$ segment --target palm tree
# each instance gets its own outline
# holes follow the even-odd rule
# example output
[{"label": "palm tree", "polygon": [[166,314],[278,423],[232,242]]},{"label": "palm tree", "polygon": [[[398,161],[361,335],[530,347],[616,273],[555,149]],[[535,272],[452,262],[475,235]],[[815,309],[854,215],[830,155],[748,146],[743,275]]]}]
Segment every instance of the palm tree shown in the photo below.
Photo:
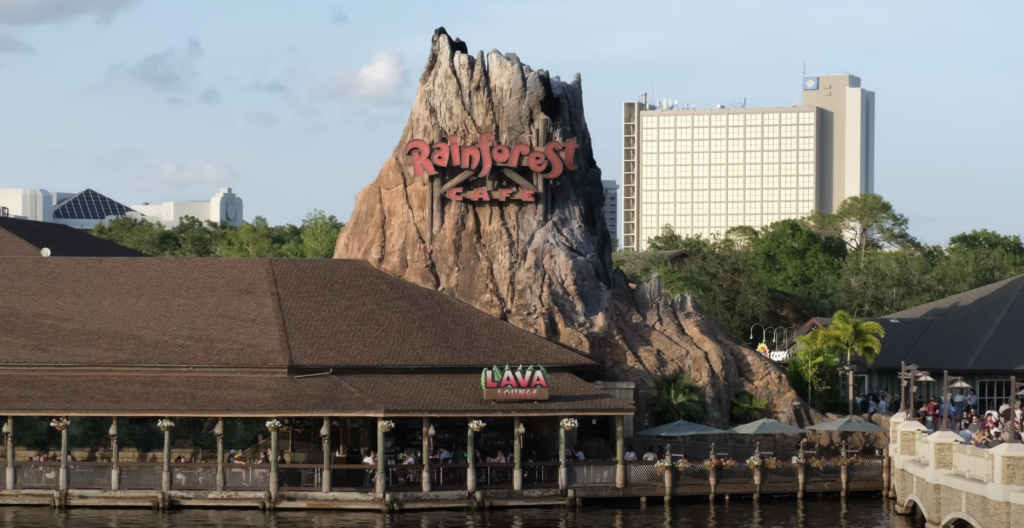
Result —
[{"label": "palm tree", "polygon": [[880,337],[884,337],[885,331],[880,323],[869,321],[858,321],[845,311],[839,310],[833,316],[831,324],[824,330],[819,338],[819,343],[824,346],[832,347],[846,353],[849,388],[849,414],[853,415],[853,372],[850,367],[852,355],[855,354],[864,359],[865,363],[870,367],[881,348]]},{"label": "palm tree", "polygon": [[693,379],[680,373],[660,378],[655,384],[655,393],[648,399],[648,408],[654,415],[656,420],[662,423],[677,421],[681,419],[699,423],[703,422],[705,411],[704,401],[698,393],[698,389]]}]

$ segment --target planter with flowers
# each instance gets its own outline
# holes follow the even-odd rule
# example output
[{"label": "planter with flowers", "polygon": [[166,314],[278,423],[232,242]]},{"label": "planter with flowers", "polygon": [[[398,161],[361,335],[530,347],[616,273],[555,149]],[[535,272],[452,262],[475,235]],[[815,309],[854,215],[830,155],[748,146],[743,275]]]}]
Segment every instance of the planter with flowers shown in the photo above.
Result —
[{"label": "planter with flowers", "polygon": [[477,433],[481,432],[487,425],[481,420],[471,420],[468,425],[471,430]]},{"label": "planter with flowers", "polygon": [[52,420],[49,425],[59,431],[65,431],[69,427],[70,423],[67,418],[62,417],[60,418],[56,418]]},{"label": "planter with flowers", "polygon": [[166,433],[172,429],[175,425],[174,422],[168,419],[162,419],[157,421],[157,427]]},{"label": "planter with flowers", "polygon": [[393,430],[394,426],[393,422],[389,420],[380,421],[378,426],[380,430],[384,432],[384,433],[388,433]]},{"label": "planter with flowers", "polygon": [[570,431],[578,427],[578,421],[574,418],[564,418],[560,423],[561,427],[563,427],[565,431]]},{"label": "planter with flowers", "polygon": [[684,457],[683,457],[676,461],[675,461],[674,465],[679,472],[682,473],[691,465],[689,461]]}]

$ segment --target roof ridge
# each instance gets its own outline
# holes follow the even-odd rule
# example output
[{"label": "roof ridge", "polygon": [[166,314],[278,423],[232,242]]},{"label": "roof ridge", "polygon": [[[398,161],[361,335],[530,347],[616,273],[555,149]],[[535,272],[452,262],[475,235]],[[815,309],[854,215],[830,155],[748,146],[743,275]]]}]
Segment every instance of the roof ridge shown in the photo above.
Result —
[{"label": "roof ridge", "polygon": [[292,365],[293,361],[288,335],[287,326],[283,313],[280,296],[277,284],[276,272],[274,268],[274,259],[266,259],[266,267],[269,273],[269,286],[271,295],[273,299],[274,312],[278,325],[279,336],[285,357],[285,364],[289,366]]},{"label": "roof ridge", "polygon": [[[962,298],[967,295],[982,289],[992,288],[986,295],[996,290],[1001,286],[1014,280],[1024,277],[1024,274],[1020,274],[1002,280],[976,287],[966,291],[951,295],[902,310],[885,315],[881,318],[900,318],[899,314],[929,306],[945,301]],[[943,307],[949,307],[948,304]]]},{"label": "roof ridge", "polygon": [[1018,285],[1013,295],[1011,295],[1007,302],[988,329],[984,338],[968,361],[966,366],[968,370],[972,367],[985,348],[1003,319],[1004,319],[1009,309],[1020,294],[1022,289],[1024,289],[1024,279]]}]

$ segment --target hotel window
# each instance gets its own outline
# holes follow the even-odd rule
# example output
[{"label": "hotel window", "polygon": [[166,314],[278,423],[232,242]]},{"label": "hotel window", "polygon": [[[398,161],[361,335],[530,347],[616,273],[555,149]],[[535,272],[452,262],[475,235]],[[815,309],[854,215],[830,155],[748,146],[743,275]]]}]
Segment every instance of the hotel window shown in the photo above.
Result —
[{"label": "hotel window", "polygon": [[710,210],[712,215],[721,215],[726,213],[726,204],[723,202],[714,202],[710,204]]},{"label": "hotel window", "polygon": [[747,139],[746,142],[746,151],[757,151],[761,150],[762,143],[760,139]]},{"label": "hotel window", "polygon": [[[705,190],[700,191],[693,191],[693,203],[707,203],[709,200],[709,191]],[[694,213],[697,213],[696,208]],[[706,215],[706,208],[704,212]]]},{"label": "hotel window", "polygon": [[657,153],[657,141],[643,141],[641,145],[642,152],[647,153]]},{"label": "hotel window", "polygon": [[761,152],[747,152],[745,158],[745,162],[749,164],[761,164]]},{"label": "hotel window", "polygon": [[743,187],[744,179],[741,177],[729,177],[728,180],[728,189],[742,189]]},{"label": "hotel window", "polygon": [[660,203],[658,206],[658,211],[659,215],[675,215],[675,203]]},{"label": "hotel window", "polygon": [[676,140],[688,140],[692,139],[692,134],[691,129],[687,128],[677,129],[676,136]]},{"label": "hotel window", "polygon": [[692,205],[687,199],[686,203],[676,203],[676,214],[679,215],[685,214],[687,215],[691,214],[692,209]]},{"label": "hotel window", "polygon": [[777,176],[779,173],[779,164],[766,164],[762,165],[763,169],[763,174],[766,176]]},{"label": "hotel window", "polygon": [[764,225],[769,225],[778,221],[778,216],[776,215],[762,215],[762,221]]},{"label": "hotel window", "polygon": [[781,190],[781,199],[783,202],[792,201],[796,201],[796,189],[785,189],[785,188]]},{"label": "hotel window", "polygon": [[710,143],[712,152],[723,152],[727,150],[727,141],[723,140],[712,140]]},{"label": "hotel window", "polygon": [[779,210],[777,200],[770,201],[766,199],[763,203],[763,212],[769,214],[777,214]]},{"label": "hotel window", "polygon": [[762,165],[755,165],[751,164],[746,166],[746,170],[745,174],[748,176],[760,176],[762,173]]},{"label": "hotel window", "polygon": [[725,139],[727,136],[727,128],[722,127],[720,128],[711,128],[711,139]]},{"label": "hotel window", "polygon": [[645,176],[641,178],[641,185],[643,189],[656,189],[658,184],[657,183],[657,177],[656,179],[653,174],[649,176]]},{"label": "hotel window", "polygon": [[[760,203],[761,199],[761,190],[757,189],[749,189],[745,191],[745,201],[749,203],[753,202]],[[760,212],[759,210],[755,212]]]},{"label": "hotel window", "polygon": [[729,176],[744,176],[744,165],[735,164],[737,165],[728,165],[728,169],[727,174]]},{"label": "hotel window", "polygon": [[724,202],[726,199],[726,191],[723,189],[716,189],[710,191],[710,202]]},{"label": "hotel window", "polygon": [[784,201],[780,203],[780,212],[783,214],[787,214],[791,215],[796,213],[796,202],[786,202]]},{"label": "hotel window", "polygon": [[657,165],[657,154],[645,153],[641,157],[642,165]]},{"label": "hotel window", "polygon": [[782,116],[782,125],[796,125],[798,117],[796,113],[783,113]]},{"label": "hotel window", "polygon": [[746,138],[757,138],[761,137],[761,127],[749,126],[746,130]]},{"label": "hotel window", "polygon": [[693,141],[693,152],[709,152],[709,142],[706,140]]},{"label": "hotel window", "polygon": [[692,184],[692,179],[689,178],[689,167],[679,167],[679,169],[686,169],[686,174],[679,174],[677,170],[676,189],[690,189]]},{"label": "hotel window", "polygon": [[644,191],[640,194],[642,194],[642,202],[647,203],[657,202],[657,195],[656,191]]},{"label": "hotel window", "polygon": [[780,118],[779,120],[780,115],[777,113],[771,113],[769,114],[764,114],[763,118],[764,120],[763,125],[780,125]]},{"label": "hotel window", "polygon": [[696,139],[701,139],[705,140],[708,139],[708,128],[693,128],[693,139],[698,140]]},{"label": "hotel window", "polygon": [[743,225],[743,215],[734,215],[730,214],[728,217],[729,225],[734,226]]},{"label": "hotel window", "polygon": [[675,162],[675,155],[670,153],[665,154],[658,154],[659,160],[659,165],[673,165]]},{"label": "hotel window", "polygon": [[743,190],[735,190],[731,189],[727,191],[728,201],[730,202],[730,206],[735,205],[742,207],[743,197]]},{"label": "hotel window", "polygon": [[711,177],[724,177],[727,173],[726,169],[726,165],[711,165]]},{"label": "hotel window", "polygon": [[749,126],[750,125],[761,125],[762,121],[761,120],[762,117],[761,114],[747,114],[745,117],[745,124]]},{"label": "hotel window", "polygon": [[808,214],[812,213],[815,209],[812,201],[807,201],[805,202],[800,202],[798,206],[801,214]]},{"label": "hotel window", "polygon": [[774,176],[768,177],[763,177],[763,188],[777,188],[779,185],[779,178]]},{"label": "hotel window", "polygon": [[669,127],[675,127],[675,116],[660,116],[659,125],[664,128]]},{"label": "hotel window", "polygon": [[666,178],[659,180],[658,189],[661,190],[675,190],[675,180]]},{"label": "hotel window", "polygon": [[698,116],[693,116],[693,127],[707,127],[709,123],[708,115],[700,115]]},{"label": "hotel window", "polygon": [[781,187],[786,188],[792,188],[796,187],[796,177],[790,176],[783,176],[781,179]]},{"label": "hotel window", "polygon": [[692,154],[688,153],[677,153],[676,156],[676,163],[679,165],[690,165],[692,162]]},{"label": "hotel window", "polygon": [[728,163],[733,164],[740,164],[744,163],[744,152],[728,152]]},{"label": "hotel window", "polygon": [[658,137],[659,140],[675,140],[675,130],[671,128],[663,128],[659,130]]},{"label": "hotel window", "polygon": [[799,174],[814,174],[813,163],[801,163],[799,166]]},{"label": "hotel window", "polygon": [[692,152],[692,141],[676,141],[676,152]]},{"label": "hotel window", "polygon": [[728,151],[744,151],[744,144],[743,140],[738,140],[732,139],[728,141]]},{"label": "hotel window", "polygon": [[805,112],[799,114],[799,123],[802,125],[810,125],[814,124],[814,112]]},{"label": "hotel window", "polygon": [[[694,227],[705,227],[708,225],[707,208],[706,204],[702,204],[703,212],[698,213],[695,209],[693,220]],[[701,215],[703,216],[696,216]]]},{"label": "hotel window", "polygon": [[685,228],[690,227],[690,216],[676,216],[676,220],[675,222],[677,226]]},{"label": "hotel window", "polygon": [[784,163],[795,163],[797,160],[797,155],[796,151],[781,151],[781,161]]},{"label": "hotel window", "polygon": [[749,189],[758,189],[761,187],[762,181],[761,183],[762,177],[747,177],[745,180],[745,187]]},{"label": "hotel window", "polygon": [[761,219],[760,215],[753,215],[749,214],[745,216],[746,225],[754,227],[759,227],[761,224]]},{"label": "hotel window", "polygon": [[692,116],[677,116],[677,121],[676,123],[677,127],[688,127],[692,126],[692,120],[693,122]]},{"label": "hotel window", "polygon": [[781,137],[796,137],[797,133],[797,126],[781,126]]},{"label": "hotel window", "polygon": [[[726,178],[710,178],[710,185],[711,189],[726,189]],[[711,199],[714,200],[714,197]]]},{"label": "hotel window", "polygon": [[723,114],[716,115],[711,115],[711,127],[723,127],[727,125],[727,116]]},{"label": "hotel window", "polygon": [[693,168],[693,177],[705,177],[709,176],[709,166],[705,164],[706,165],[695,165]]},{"label": "hotel window", "polygon": [[764,142],[764,146],[763,150],[768,151],[775,151],[779,150],[780,140],[776,139],[766,139]]},{"label": "hotel window", "polygon": [[803,201],[808,201],[813,200],[814,196],[813,195],[813,189],[798,189],[798,200]]},{"label": "hotel window", "polygon": [[814,125],[799,125],[799,135],[803,137],[814,137]]},{"label": "hotel window", "polygon": [[674,191],[659,191],[658,196],[659,194],[659,202],[672,202],[674,198]]},{"label": "hotel window", "polygon": [[797,150],[797,143],[796,139],[791,138],[781,139],[781,150]]},{"label": "hotel window", "polygon": [[675,152],[675,141],[659,141],[659,152],[664,153]]},{"label": "hotel window", "polygon": [[783,164],[781,167],[781,175],[796,175],[796,164]]},{"label": "hotel window", "polygon": [[677,190],[675,194],[675,198],[676,202],[687,202],[687,203],[692,201],[692,191],[682,190]]},{"label": "hotel window", "polygon": [[798,181],[799,187],[804,188],[814,188],[814,180],[812,176],[799,176]]},{"label": "hotel window", "polygon": [[799,161],[802,163],[813,163],[814,159],[814,151],[799,151]]},{"label": "hotel window", "polygon": [[766,126],[763,130],[764,134],[762,135],[766,138],[775,138],[779,137],[779,126]]},{"label": "hotel window", "polygon": [[709,154],[705,153],[697,153],[693,155],[692,162],[696,165],[704,165],[708,164]]},{"label": "hotel window", "polygon": [[728,126],[739,126],[744,124],[744,116],[745,115],[741,114],[728,115]]},{"label": "hotel window", "polygon": [[[693,181],[693,189],[709,189],[709,178],[695,178]],[[697,193],[695,193],[695,200],[699,200],[698,196],[705,196],[703,199],[706,201],[706,195],[700,195]]]},{"label": "hotel window", "polygon": [[728,138],[744,138],[744,127],[728,127]]},{"label": "hotel window", "polygon": [[672,216],[662,215],[658,217],[659,221],[659,225],[663,227],[667,225],[671,227],[671,224],[674,218],[674,216]]},{"label": "hotel window", "polygon": [[727,161],[727,154],[723,152],[713,152],[711,155],[711,164],[725,164]]},{"label": "hotel window", "polygon": [[799,148],[802,150],[814,150],[814,138],[799,138]]}]

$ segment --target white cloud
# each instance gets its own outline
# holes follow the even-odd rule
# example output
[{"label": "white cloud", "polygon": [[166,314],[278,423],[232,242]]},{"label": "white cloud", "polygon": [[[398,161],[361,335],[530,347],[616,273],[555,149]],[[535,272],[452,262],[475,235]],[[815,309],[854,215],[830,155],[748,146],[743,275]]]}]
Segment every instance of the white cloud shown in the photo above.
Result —
[{"label": "white cloud", "polygon": [[0,53],[30,53],[34,52],[33,47],[26,43],[6,33],[0,33]]},{"label": "white cloud", "polygon": [[382,52],[375,55],[370,62],[361,67],[357,72],[345,71],[338,72],[333,80],[321,89],[318,93],[319,97],[348,100],[359,100],[383,103],[390,103],[399,99],[400,91],[406,81],[406,69],[401,59],[397,54],[390,52]]},{"label": "white cloud", "polygon": [[181,187],[201,187],[208,188],[225,186],[231,183],[237,176],[236,172],[229,167],[209,160],[198,159],[186,162],[167,162],[142,170],[132,183],[135,187],[142,190],[159,189],[173,189]]},{"label": "white cloud", "polygon": [[109,73],[112,77],[125,79],[142,84],[158,91],[177,91],[183,89],[196,77],[195,64],[204,54],[202,45],[196,39],[190,39],[185,47],[181,49],[174,48],[161,52],[152,54],[133,64],[121,65],[111,67]]},{"label": "white cloud", "polygon": [[117,14],[135,4],[139,0],[0,0],[0,24],[23,25],[43,24],[63,21],[82,16],[95,16],[99,22],[106,23],[113,19]]}]

